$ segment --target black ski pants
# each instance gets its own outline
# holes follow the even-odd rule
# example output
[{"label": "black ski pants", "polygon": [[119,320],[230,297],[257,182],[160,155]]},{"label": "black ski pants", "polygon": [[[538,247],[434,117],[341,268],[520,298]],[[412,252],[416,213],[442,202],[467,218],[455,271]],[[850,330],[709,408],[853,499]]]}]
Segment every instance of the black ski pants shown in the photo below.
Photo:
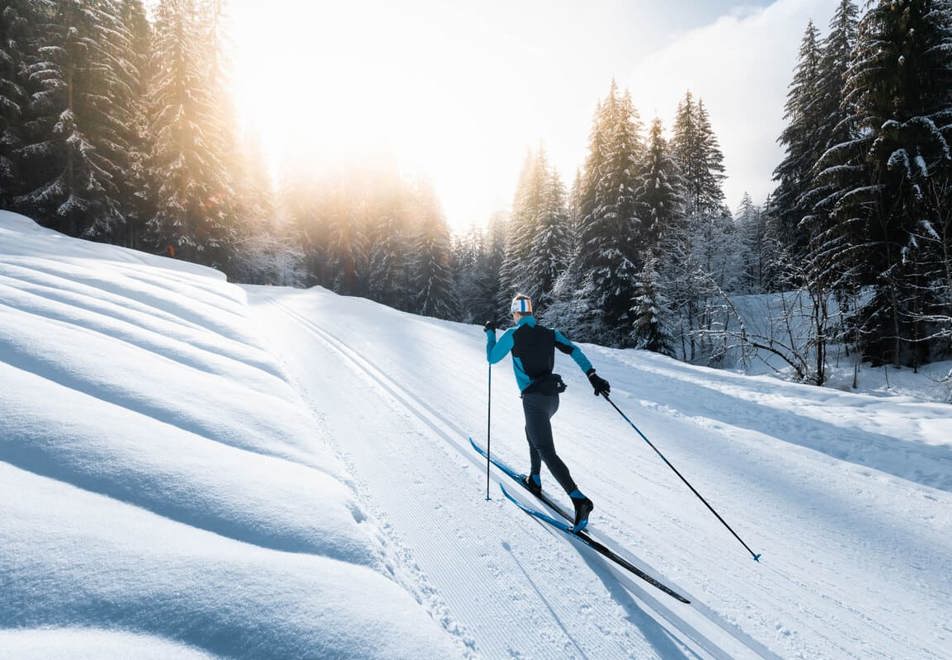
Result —
[{"label": "black ski pants", "polygon": [[525,429],[530,451],[531,474],[540,474],[542,460],[550,472],[566,492],[570,493],[577,488],[566,465],[556,454],[550,420],[559,408],[559,394],[524,393],[522,399],[526,425]]}]

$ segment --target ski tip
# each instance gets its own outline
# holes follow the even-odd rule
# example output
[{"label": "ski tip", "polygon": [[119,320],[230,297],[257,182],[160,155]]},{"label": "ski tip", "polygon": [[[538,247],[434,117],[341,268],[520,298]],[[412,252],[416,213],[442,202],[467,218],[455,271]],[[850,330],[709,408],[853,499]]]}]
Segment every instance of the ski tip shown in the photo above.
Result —
[{"label": "ski tip", "polygon": [[754,561],[758,562],[759,564],[762,554],[760,553],[756,554],[753,554],[753,557]]}]

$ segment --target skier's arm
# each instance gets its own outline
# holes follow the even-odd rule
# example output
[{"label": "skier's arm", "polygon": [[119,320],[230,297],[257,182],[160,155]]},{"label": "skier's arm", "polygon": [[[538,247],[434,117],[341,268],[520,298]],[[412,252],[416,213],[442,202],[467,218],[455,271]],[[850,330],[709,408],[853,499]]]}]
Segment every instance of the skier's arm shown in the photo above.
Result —
[{"label": "skier's arm", "polygon": [[487,344],[486,348],[488,361],[492,364],[496,363],[503,359],[512,349],[514,344],[513,337],[514,329],[510,328],[496,341],[495,331],[489,330],[486,331]]},{"label": "skier's arm", "polygon": [[555,339],[556,347],[562,352],[570,355],[583,372],[587,374],[594,369],[591,363],[578,346],[574,345],[567,337],[557,330],[555,332]]},{"label": "skier's arm", "polygon": [[563,352],[569,354],[588,378],[594,389],[595,396],[610,394],[610,384],[604,379],[597,375],[595,369],[579,347],[576,346],[570,341],[559,331],[555,331],[556,347]]}]

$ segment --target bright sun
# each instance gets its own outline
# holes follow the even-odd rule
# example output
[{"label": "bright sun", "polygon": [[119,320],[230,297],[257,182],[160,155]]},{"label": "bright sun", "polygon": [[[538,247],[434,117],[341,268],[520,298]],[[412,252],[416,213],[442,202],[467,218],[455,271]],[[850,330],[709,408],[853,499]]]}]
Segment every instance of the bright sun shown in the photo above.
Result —
[{"label": "bright sun", "polygon": [[[512,119],[512,102],[525,92],[517,73],[507,66],[479,25],[459,23],[453,32],[433,28],[422,16],[400,11],[389,3],[334,3],[281,0],[264,4],[250,1],[234,3],[234,82],[238,113],[244,124],[260,133],[265,151],[273,163],[286,160],[319,169],[344,161],[391,157],[405,173],[432,181],[455,228],[482,221],[494,210],[507,206],[519,167],[519,156],[512,158],[510,152],[522,153],[539,135]],[[372,9],[373,21],[366,15]]]}]

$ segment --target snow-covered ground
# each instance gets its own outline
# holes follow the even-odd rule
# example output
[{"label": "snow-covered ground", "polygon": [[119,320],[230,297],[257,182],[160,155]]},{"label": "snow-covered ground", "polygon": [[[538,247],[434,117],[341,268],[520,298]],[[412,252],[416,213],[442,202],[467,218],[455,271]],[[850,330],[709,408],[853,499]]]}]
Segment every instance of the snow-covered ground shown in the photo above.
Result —
[{"label": "snow-covered ground", "polygon": [[28,650],[36,656],[189,657],[208,653],[250,657],[429,656],[459,654],[464,647],[448,636],[402,584],[399,562],[380,525],[368,516],[352,488],[353,477],[336,458],[334,446],[250,325],[244,292],[210,270],[126,250],[73,240],[40,228],[25,218],[0,212],[0,628],[0,657],[18,656]]},{"label": "snow-covered ground", "polygon": [[[869,362],[858,362],[856,353],[850,354],[842,343],[834,342],[827,347],[826,376],[824,387],[887,397],[906,397],[911,400],[952,403],[952,360],[931,362],[916,369],[889,365],[874,367]],[[796,354],[803,356],[808,370],[813,371],[816,350],[810,347],[811,327],[810,297],[802,290],[782,293],[758,294],[732,296],[731,300],[747,331],[757,342],[767,344],[771,338],[777,342],[775,348],[789,358]],[[748,347],[743,351],[737,339],[732,339],[732,345],[722,365],[750,375],[770,375],[787,380],[795,380],[795,370],[778,355],[767,350]],[[833,328],[839,313],[835,298],[829,301],[829,312]],[[732,319],[730,330],[735,333],[739,331],[737,319]]]},{"label": "snow-covered ground", "polygon": [[[608,564],[581,544],[534,521],[500,496],[494,471],[490,502],[485,500],[485,465],[467,445],[466,433],[485,436],[486,368],[481,328],[404,314],[370,302],[323,291],[231,286],[213,271],[115,248],[70,240],[6,213],[0,216],[0,629],[0,657],[340,656],[423,657],[952,657],[952,406],[852,393],[685,365],[650,353],[583,347],[613,388],[613,397],[764,559],[758,565],[590,387],[571,361],[558,359],[569,386],[554,422],[558,447],[583,490],[595,501],[592,534],[691,597],[684,606]],[[526,456],[519,402],[510,366],[494,366],[493,450],[523,469]]]}]

